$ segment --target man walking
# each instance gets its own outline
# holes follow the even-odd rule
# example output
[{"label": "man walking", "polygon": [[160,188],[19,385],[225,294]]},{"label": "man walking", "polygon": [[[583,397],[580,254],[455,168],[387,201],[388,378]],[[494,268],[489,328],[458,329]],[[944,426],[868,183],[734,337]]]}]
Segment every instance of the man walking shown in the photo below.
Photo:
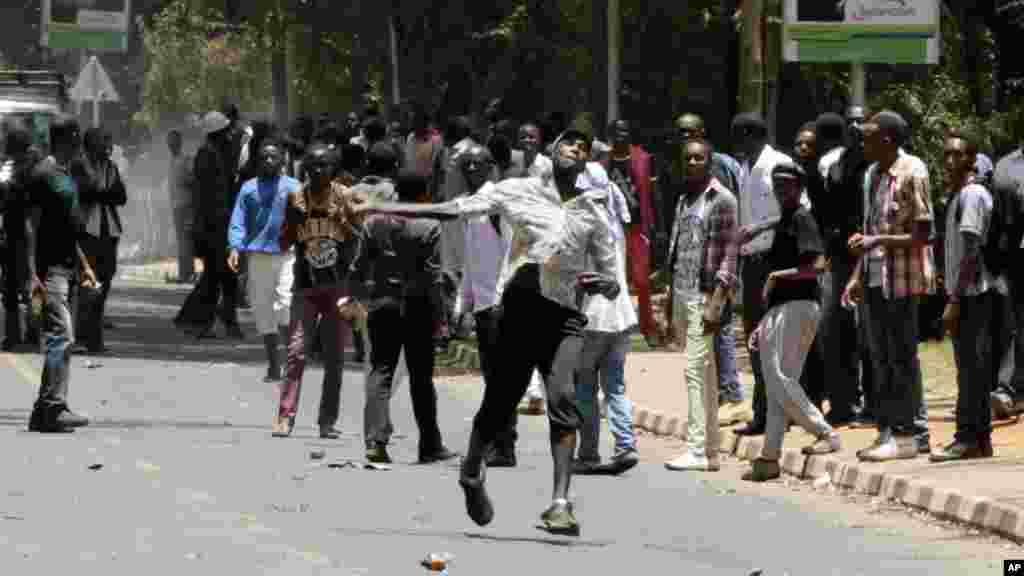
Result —
[{"label": "man walking", "polygon": [[[581,298],[587,293],[614,299],[620,290],[615,278],[615,256],[605,211],[610,182],[599,164],[587,163],[593,135],[581,129],[571,129],[556,140],[555,187],[545,186],[540,179],[530,178],[487,183],[477,193],[438,205],[374,204],[372,211],[449,219],[498,214],[514,232],[499,284],[502,310],[496,342],[500,353],[497,370],[488,370],[483,403],[475,419],[459,482],[465,494],[468,515],[480,526],[491,522],[494,510],[485,488],[485,459],[498,435],[504,430],[528,384],[533,369],[541,370],[547,390],[550,436],[554,473],[551,504],[541,516],[543,528],[552,533],[578,535],[580,530],[568,494],[580,416],[575,400],[574,378],[580,362],[586,318],[579,312]],[[600,272],[585,273],[589,260]]]},{"label": "man walking", "polygon": [[68,117],[58,117],[51,125],[49,134],[52,154],[35,167],[32,174],[32,223],[28,237],[28,255],[33,299],[43,299],[43,337],[45,345],[41,387],[29,420],[29,431],[48,433],[66,432],[88,424],[88,419],[71,411],[68,405],[68,393],[74,332],[71,308],[74,293],[79,287],[94,291],[97,278],[79,247],[81,224],[79,192],[69,167],[81,148],[81,134],[77,121]]},{"label": "man walking", "polygon": [[[444,446],[437,421],[437,396],[433,379],[434,363],[433,340],[442,315],[442,281],[440,257],[440,226],[436,220],[403,218],[398,216],[376,215],[368,218],[364,224],[366,242],[359,263],[360,273],[366,283],[371,370],[366,381],[366,402],[364,414],[364,434],[367,461],[378,463],[391,463],[387,448],[391,436],[390,399],[395,371],[403,348],[409,371],[409,386],[415,419],[419,429],[418,462],[424,464],[452,459],[457,455]],[[427,179],[413,171],[400,174],[396,187],[399,201],[417,203],[430,201]]]},{"label": "man walking", "polygon": [[[1008,418],[1019,412],[1017,405],[1024,391],[1024,267],[1014,265],[1009,272],[1010,290],[1016,331],[1012,346],[1008,352],[1007,362],[1013,375],[1001,375],[997,389],[993,392],[992,403],[997,418]],[[1020,238],[1024,232],[1024,117],[1017,122],[1015,135],[1021,144],[1018,148],[997,161],[993,176],[993,188],[992,193],[1006,205],[1011,232],[1009,239],[1011,253],[1018,258],[1024,253]]]},{"label": "man walking", "polygon": [[285,159],[283,146],[275,139],[270,138],[262,140],[257,152],[261,170],[260,176],[244,183],[233,211],[228,238],[229,247],[228,268],[237,274],[243,253],[248,260],[249,280],[248,287],[258,330],[263,339],[268,365],[264,383],[277,382],[281,379],[279,342],[286,341],[295,261],[293,250],[282,251],[279,241],[285,214],[285,206],[290,195],[301,189],[298,181],[282,175]]},{"label": "man walking", "polygon": [[914,458],[920,452],[929,451],[929,438],[918,349],[918,298],[933,291],[934,269],[929,242],[933,227],[929,174],[923,161],[902,151],[907,135],[907,124],[898,113],[882,110],[864,125],[865,156],[873,162],[865,177],[865,232],[850,238],[849,249],[860,259],[847,287],[847,298],[865,302],[865,315],[877,397],[876,401],[878,437],[872,445],[857,454],[862,460],[877,461]]},{"label": "man walking", "polygon": [[296,254],[286,373],[280,392],[279,410],[274,422],[273,437],[287,437],[292,433],[298,408],[306,357],[312,353],[314,330],[320,330],[324,371],[318,421],[320,438],[337,439],[341,435],[335,426],[339,417],[343,362],[342,357],[347,337],[356,314],[339,300],[353,300],[353,268],[362,248],[362,236],[352,221],[344,188],[333,181],[341,160],[337,148],[324,144],[313,144],[302,163],[309,180],[289,193],[285,210],[285,223],[280,239],[282,251],[294,247]]},{"label": "man walking", "polygon": [[711,150],[708,144],[701,140],[691,140],[683,146],[687,180],[687,193],[679,198],[669,251],[671,271],[669,326],[676,332],[686,355],[685,375],[688,407],[687,428],[687,448],[684,454],[666,463],[667,469],[682,471],[711,471],[719,469],[720,434],[718,416],[718,382],[715,369],[715,356],[710,353],[715,332],[719,330],[723,310],[736,283],[737,225],[737,202],[735,196],[710,175]]}]

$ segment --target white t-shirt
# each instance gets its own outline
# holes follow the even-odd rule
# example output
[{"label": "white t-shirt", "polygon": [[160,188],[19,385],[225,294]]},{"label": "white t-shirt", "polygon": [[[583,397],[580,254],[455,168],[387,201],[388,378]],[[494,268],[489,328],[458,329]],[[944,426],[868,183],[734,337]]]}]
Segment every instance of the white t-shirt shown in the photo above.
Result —
[{"label": "white t-shirt", "polygon": [[[766,145],[746,177],[739,198],[739,226],[755,225],[780,218],[781,210],[773,190],[771,171],[779,164],[793,161],[791,157]],[[741,255],[749,255],[756,254],[769,250],[774,238],[774,230],[769,230],[753,239],[750,243],[743,245],[740,250]]]}]

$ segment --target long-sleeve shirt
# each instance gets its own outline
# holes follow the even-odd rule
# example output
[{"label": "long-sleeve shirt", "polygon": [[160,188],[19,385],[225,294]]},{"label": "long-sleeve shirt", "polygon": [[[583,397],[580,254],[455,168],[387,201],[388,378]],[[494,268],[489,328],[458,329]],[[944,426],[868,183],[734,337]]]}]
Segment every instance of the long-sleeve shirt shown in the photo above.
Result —
[{"label": "long-sleeve shirt", "polygon": [[578,310],[577,276],[588,269],[588,260],[593,263],[592,269],[605,276],[614,277],[616,266],[606,209],[610,182],[603,168],[590,162],[578,182],[589,181],[581,194],[563,203],[557,189],[536,178],[509,179],[496,183],[486,183],[474,194],[435,205],[431,212],[466,218],[498,213],[511,227],[511,248],[503,259],[498,287],[499,298],[507,284],[525,264],[537,264],[539,269],[541,295],[569,309]]},{"label": "long-sleeve shirt", "polygon": [[713,177],[705,190],[690,206],[686,206],[686,195],[680,197],[675,210],[675,219],[669,252],[669,262],[671,267],[674,291],[694,294],[712,292],[718,284],[731,289],[738,281],[736,273],[737,267],[738,237],[737,200],[733,194]]},{"label": "long-sleeve shirt", "polygon": [[637,324],[638,318],[628,288],[626,273],[626,257],[625,226],[630,224],[630,212],[625,198],[618,186],[613,184],[609,190],[610,201],[607,205],[611,236],[616,258],[616,280],[621,288],[618,295],[613,301],[599,295],[587,296],[582,310],[588,321],[585,329],[592,332],[617,333],[625,332]]},{"label": "long-sleeve shirt", "polygon": [[275,254],[281,253],[279,242],[289,192],[299,191],[300,183],[286,175],[269,179],[262,178],[249,180],[243,185],[235,204],[230,223],[228,242],[230,247],[241,252],[253,252]]}]

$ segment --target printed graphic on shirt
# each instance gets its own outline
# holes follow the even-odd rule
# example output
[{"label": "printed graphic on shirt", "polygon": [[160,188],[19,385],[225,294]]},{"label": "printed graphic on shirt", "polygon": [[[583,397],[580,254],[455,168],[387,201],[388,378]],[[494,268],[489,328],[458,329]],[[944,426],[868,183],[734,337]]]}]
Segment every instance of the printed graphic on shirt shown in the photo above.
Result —
[{"label": "printed graphic on shirt", "polygon": [[324,217],[310,217],[298,228],[298,241],[302,244],[304,257],[307,263],[315,270],[321,270],[335,267],[338,263],[340,254],[340,244],[346,240],[342,224],[338,220]]},{"label": "printed graphic on shirt", "polygon": [[692,296],[700,293],[700,278],[703,260],[705,239],[704,199],[702,197],[691,206],[685,208],[680,217],[674,277],[673,291],[677,294],[683,296]]}]

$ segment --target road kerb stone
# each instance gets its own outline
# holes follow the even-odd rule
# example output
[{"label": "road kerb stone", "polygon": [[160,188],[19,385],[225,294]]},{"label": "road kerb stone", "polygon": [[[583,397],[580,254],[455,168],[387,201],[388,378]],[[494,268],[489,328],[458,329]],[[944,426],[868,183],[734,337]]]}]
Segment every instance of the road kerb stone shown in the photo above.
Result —
[{"label": "road kerb stone", "polygon": [[879,495],[888,500],[901,501],[908,489],[909,482],[909,478],[899,475],[885,475],[883,478]]},{"label": "road kerb stone", "polygon": [[660,429],[657,433],[662,436],[676,436],[681,432],[682,428],[681,424],[682,420],[679,416],[667,416],[662,420]]},{"label": "road kerb stone", "polygon": [[977,526],[984,526],[984,522],[992,503],[990,499],[981,497],[967,497],[962,499],[961,504],[957,511],[957,519],[966,523]]},{"label": "road kerb stone", "polygon": [[781,467],[783,471],[798,478],[802,478],[807,458],[802,453],[786,449],[783,453],[781,460]]},{"label": "road kerb stone", "polygon": [[962,494],[958,491],[939,488],[936,488],[933,492],[930,503],[927,508],[930,513],[936,516],[946,518],[955,518],[963,498]]},{"label": "road kerb stone", "polygon": [[934,485],[919,481],[913,481],[908,483],[906,493],[900,501],[905,504],[914,507],[927,510],[929,509],[935,489]]}]

